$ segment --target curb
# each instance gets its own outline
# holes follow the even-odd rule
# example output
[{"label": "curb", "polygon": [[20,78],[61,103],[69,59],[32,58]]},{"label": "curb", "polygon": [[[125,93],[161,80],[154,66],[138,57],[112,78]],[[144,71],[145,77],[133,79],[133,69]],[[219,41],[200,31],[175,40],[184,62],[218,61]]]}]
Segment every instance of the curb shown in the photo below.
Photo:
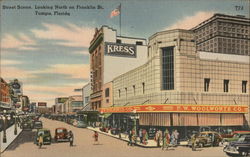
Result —
[{"label": "curb", "polygon": [[[86,128],[93,131],[97,131],[97,132],[102,134],[105,135],[118,139],[123,141],[128,142],[128,140],[114,136],[115,135],[109,135],[111,134],[107,133],[97,130],[96,130],[92,128],[88,127]],[[154,146],[150,146],[138,144],[136,142],[135,146],[138,146],[144,148],[159,148],[161,147]]]}]

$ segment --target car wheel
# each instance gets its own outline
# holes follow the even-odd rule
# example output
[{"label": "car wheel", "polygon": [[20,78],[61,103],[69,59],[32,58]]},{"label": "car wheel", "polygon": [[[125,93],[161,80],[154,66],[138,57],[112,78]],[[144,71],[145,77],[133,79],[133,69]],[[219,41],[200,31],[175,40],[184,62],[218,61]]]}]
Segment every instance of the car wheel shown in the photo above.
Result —
[{"label": "car wheel", "polygon": [[226,152],[227,155],[231,157],[234,157],[236,155]]},{"label": "car wheel", "polygon": [[248,154],[250,153],[246,152],[240,152],[241,156],[246,157],[248,157]]},{"label": "car wheel", "polygon": [[203,143],[199,143],[199,147],[202,148],[204,147],[204,144]]}]

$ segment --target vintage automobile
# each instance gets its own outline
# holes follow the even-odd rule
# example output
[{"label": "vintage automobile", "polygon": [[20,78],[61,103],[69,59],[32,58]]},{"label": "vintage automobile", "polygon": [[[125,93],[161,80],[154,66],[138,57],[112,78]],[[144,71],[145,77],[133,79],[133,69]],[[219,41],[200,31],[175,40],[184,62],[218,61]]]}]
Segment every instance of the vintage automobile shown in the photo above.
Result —
[{"label": "vintage automobile", "polygon": [[33,124],[32,120],[26,120],[22,122],[21,125],[21,129],[26,130],[32,130],[33,128]]},{"label": "vintage automobile", "polygon": [[222,142],[221,142],[224,146],[228,144],[229,144],[229,142],[237,141],[239,138],[245,135],[250,135],[250,131],[234,131],[233,134],[234,135],[230,138],[223,138]]},{"label": "vintage automobile", "polygon": [[[212,131],[204,131],[206,132],[202,132],[198,133],[197,137],[196,138],[196,144],[198,147],[211,146],[219,146],[219,145],[222,140],[222,138],[219,133]],[[192,143],[190,139],[188,142],[188,146],[192,146]],[[214,142],[212,142],[212,140],[214,137]]]},{"label": "vintage automobile", "polygon": [[43,127],[42,121],[34,121],[33,124],[33,128],[36,129],[42,129]]},{"label": "vintage automobile", "polygon": [[83,121],[77,121],[77,124],[75,126],[79,128],[86,128],[87,126],[87,124]]},{"label": "vintage automobile", "polygon": [[64,141],[69,141],[68,136],[68,132],[66,128],[56,128],[55,130],[55,134],[54,138],[55,142]]},{"label": "vintage automobile", "polygon": [[37,133],[36,131],[35,139],[34,143],[38,145],[38,141],[40,134],[43,138],[43,144],[47,144],[50,145],[52,140],[51,134],[49,129],[44,129],[46,128],[42,129],[38,129]]},{"label": "vintage automobile", "polygon": [[248,156],[250,152],[250,135],[243,135],[242,137],[237,140],[239,141],[230,142],[229,145],[225,146],[223,150],[228,156]]}]

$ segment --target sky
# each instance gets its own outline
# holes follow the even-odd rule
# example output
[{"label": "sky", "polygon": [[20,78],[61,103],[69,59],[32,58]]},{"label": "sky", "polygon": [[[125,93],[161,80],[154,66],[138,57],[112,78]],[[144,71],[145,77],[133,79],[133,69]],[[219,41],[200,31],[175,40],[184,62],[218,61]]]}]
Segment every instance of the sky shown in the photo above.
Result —
[{"label": "sky", "polygon": [[[55,98],[82,94],[78,92],[74,92],[74,89],[81,88],[89,82],[89,57],[88,48],[94,33],[95,28],[99,28],[103,25],[107,25],[117,30],[119,36],[119,16],[110,18],[110,13],[121,4],[121,35],[124,36],[144,38],[148,39],[153,34],[160,31],[179,28],[185,29],[189,29],[209,18],[215,13],[219,13],[231,15],[244,15],[249,18],[249,0],[119,0],[35,0],[0,0],[1,7],[0,12],[0,76],[8,82],[16,78],[23,83],[23,94],[29,96],[31,102],[47,102],[49,107],[55,104]],[[55,10],[64,15],[54,15]],[[61,9],[56,9],[55,6],[61,6]],[[45,15],[50,13],[52,15]]]}]

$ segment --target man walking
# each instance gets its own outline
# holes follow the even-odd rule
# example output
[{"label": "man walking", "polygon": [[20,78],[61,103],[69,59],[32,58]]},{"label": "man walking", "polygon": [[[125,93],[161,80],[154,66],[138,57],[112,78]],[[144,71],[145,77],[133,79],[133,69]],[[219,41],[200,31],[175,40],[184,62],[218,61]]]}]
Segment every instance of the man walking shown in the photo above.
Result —
[{"label": "man walking", "polygon": [[70,147],[73,146],[74,135],[73,135],[72,131],[69,131],[69,136],[68,134],[69,137]]}]

